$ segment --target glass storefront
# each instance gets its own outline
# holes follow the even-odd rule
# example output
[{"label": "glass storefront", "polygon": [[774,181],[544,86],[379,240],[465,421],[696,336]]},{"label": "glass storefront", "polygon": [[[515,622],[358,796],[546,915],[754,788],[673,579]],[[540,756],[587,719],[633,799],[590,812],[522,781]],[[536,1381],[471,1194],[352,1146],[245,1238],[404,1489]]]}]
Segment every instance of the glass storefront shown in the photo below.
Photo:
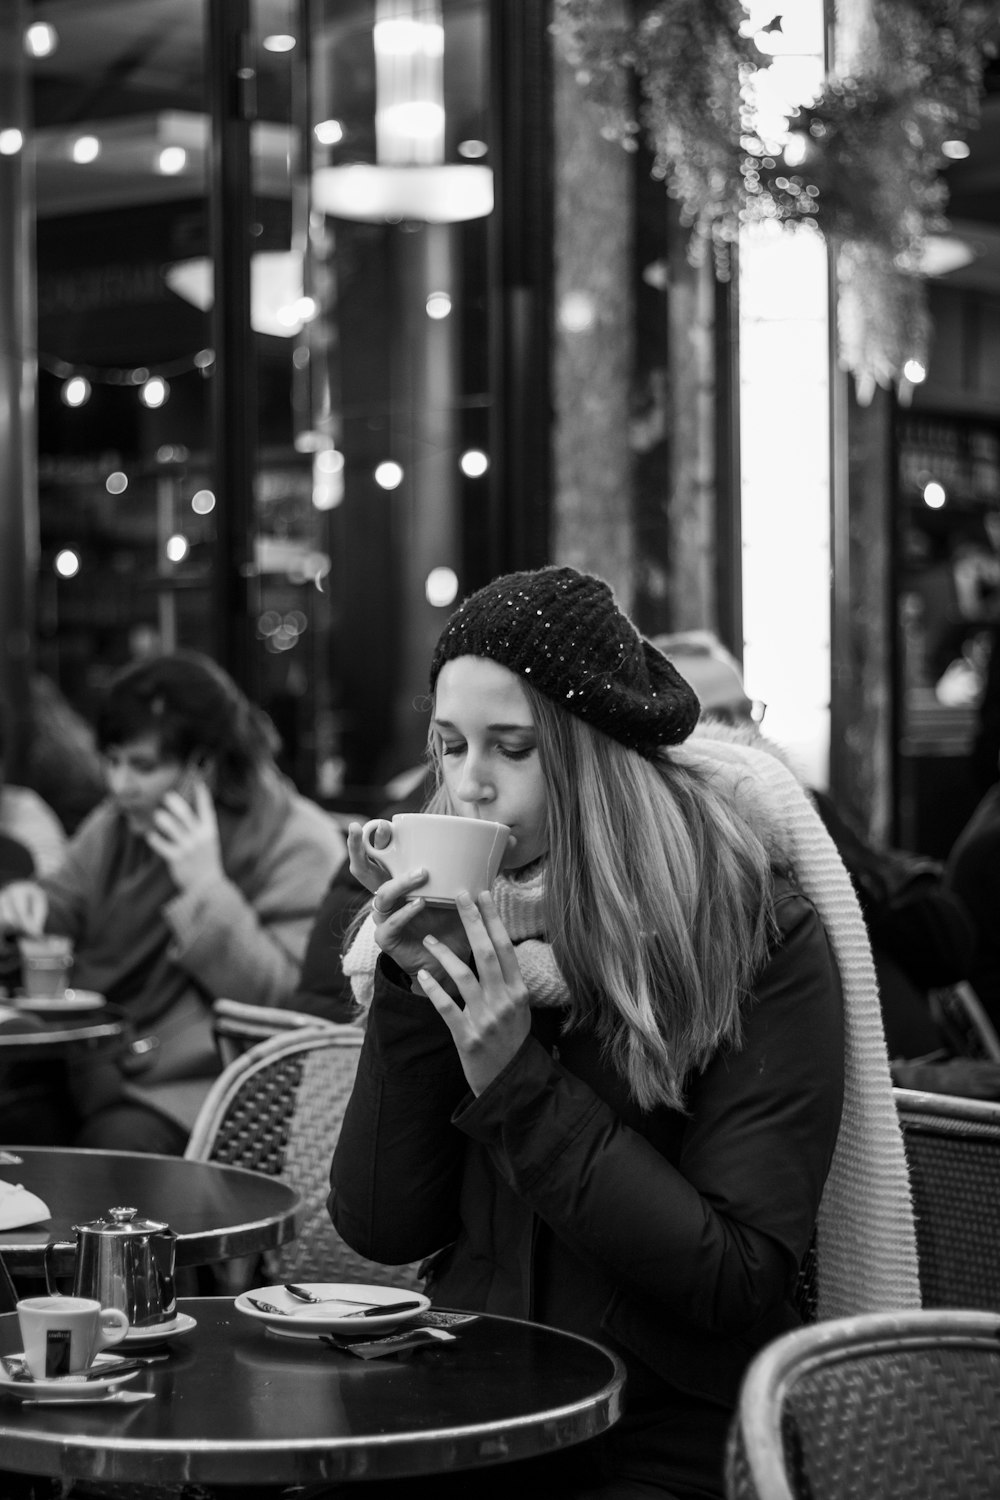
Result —
[{"label": "glass storefront", "polygon": [[[284,741],[287,767],[304,790],[334,801],[364,795],[420,755],[420,728],[412,709],[440,623],[458,595],[482,581],[496,556],[496,415],[490,393],[497,361],[491,48],[502,26],[483,0],[245,0],[246,28],[230,72],[213,50],[229,45],[233,11],[217,0],[41,0],[26,7],[38,314],[38,506],[37,665],[87,717],[108,673],[140,654],[183,646],[212,650],[272,714]],[[249,218],[246,359],[235,358],[213,305],[216,287],[239,308],[240,248],[220,267],[230,186],[236,181],[240,121],[246,129]],[[221,72],[238,92],[231,140],[208,104]],[[224,358],[229,392],[242,392],[246,433],[234,433],[218,388]],[[241,442],[252,495],[233,484]],[[234,600],[243,642],[231,660]]]}]

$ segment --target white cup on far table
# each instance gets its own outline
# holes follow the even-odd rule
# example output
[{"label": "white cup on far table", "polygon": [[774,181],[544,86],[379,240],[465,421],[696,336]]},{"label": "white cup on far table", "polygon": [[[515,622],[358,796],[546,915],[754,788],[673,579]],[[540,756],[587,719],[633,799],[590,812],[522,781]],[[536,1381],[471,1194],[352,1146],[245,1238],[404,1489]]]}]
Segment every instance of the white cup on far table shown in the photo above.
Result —
[{"label": "white cup on far table", "polygon": [[363,844],[369,856],[394,876],[404,875],[417,868],[426,868],[429,879],[414,893],[433,905],[454,905],[458,889],[464,889],[473,897],[492,886],[510,839],[510,830],[507,825],[482,819],[437,814],[401,813],[391,819],[391,840],[382,848],[373,843],[374,833],[388,820],[372,819],[363,826]]},{"label": "white cup on far table", "polygon": [[34,1379],[45,1379],[86,1370],[101,1350],[120,1342],[129,1330],[129,1320],[125,1313],[116,1308],[105,1308],[95,1299],[64,1295],[43,1295],[19,1300],[16,1307],[27,1366]]}]

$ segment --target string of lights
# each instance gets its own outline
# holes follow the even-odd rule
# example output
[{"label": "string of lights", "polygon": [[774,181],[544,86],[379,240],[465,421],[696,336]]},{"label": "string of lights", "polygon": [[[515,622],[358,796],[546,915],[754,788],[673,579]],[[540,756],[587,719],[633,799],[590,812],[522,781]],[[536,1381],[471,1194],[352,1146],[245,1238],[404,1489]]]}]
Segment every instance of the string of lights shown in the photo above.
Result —
[{"label": "string of lights", "polygon": [[213,373],[216,355],[212,349],[204,348],[194,353],[148,366],[104,367],[68,361],[57,356],[40,353],[38,359],[40,369],[62,381],[61,398],[66,405],[75,408],[85,405],[90,399],[94,385],[102,385],[135,388],[140,401],[151,409],[161,407],[169,398],[171,381],[196,371],[206,379]]}]

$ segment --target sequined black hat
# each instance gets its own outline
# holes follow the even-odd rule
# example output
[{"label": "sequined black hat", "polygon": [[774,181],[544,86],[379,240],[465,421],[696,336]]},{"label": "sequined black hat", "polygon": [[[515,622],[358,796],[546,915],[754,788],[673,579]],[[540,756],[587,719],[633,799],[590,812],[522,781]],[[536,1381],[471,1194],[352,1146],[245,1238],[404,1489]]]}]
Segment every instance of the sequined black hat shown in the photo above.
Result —
[{"label": "sequined black hat", "polygon": [[607,582],[569,567],[552,566],[504,575],[470,596],[449,619],[435,648],[430,675],[432,691],[443,664],[465,654],[488,658],[518,673],[549,699],[630,748],[651,757],[660,746],[678,744],[689,735],[698,718],[700,706],[695,692],[669,661],[637,632],[630,620],[620,611]]}]

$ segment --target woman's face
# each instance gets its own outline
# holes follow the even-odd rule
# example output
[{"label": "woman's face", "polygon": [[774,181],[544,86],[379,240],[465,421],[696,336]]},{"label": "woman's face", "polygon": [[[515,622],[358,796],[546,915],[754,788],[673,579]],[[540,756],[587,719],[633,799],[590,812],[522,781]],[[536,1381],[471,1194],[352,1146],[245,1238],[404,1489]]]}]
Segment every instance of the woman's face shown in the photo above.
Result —
[{"label": "woman's face", "polygon": [[107,747],[103,755],[105,777],[110,795],[126,818],[133,832],[143,835],[153,827],[153,812],[160,806],[167,791],[181,787],[185,772],[183,764],[177,758],[161,756],[158,735],[151,733],[136,738],[121,745]]},{"label": "woman's face", "polygon": [[527,697],[517,676],[492,660],[465,655],[445,663],[437,679],[432,730],[439,752],[445,782],[455,813],[506,823],[516,839],[503,858],[502,869],[521,869],[547,851],[546,789],[538,752],[537,737]]}]

